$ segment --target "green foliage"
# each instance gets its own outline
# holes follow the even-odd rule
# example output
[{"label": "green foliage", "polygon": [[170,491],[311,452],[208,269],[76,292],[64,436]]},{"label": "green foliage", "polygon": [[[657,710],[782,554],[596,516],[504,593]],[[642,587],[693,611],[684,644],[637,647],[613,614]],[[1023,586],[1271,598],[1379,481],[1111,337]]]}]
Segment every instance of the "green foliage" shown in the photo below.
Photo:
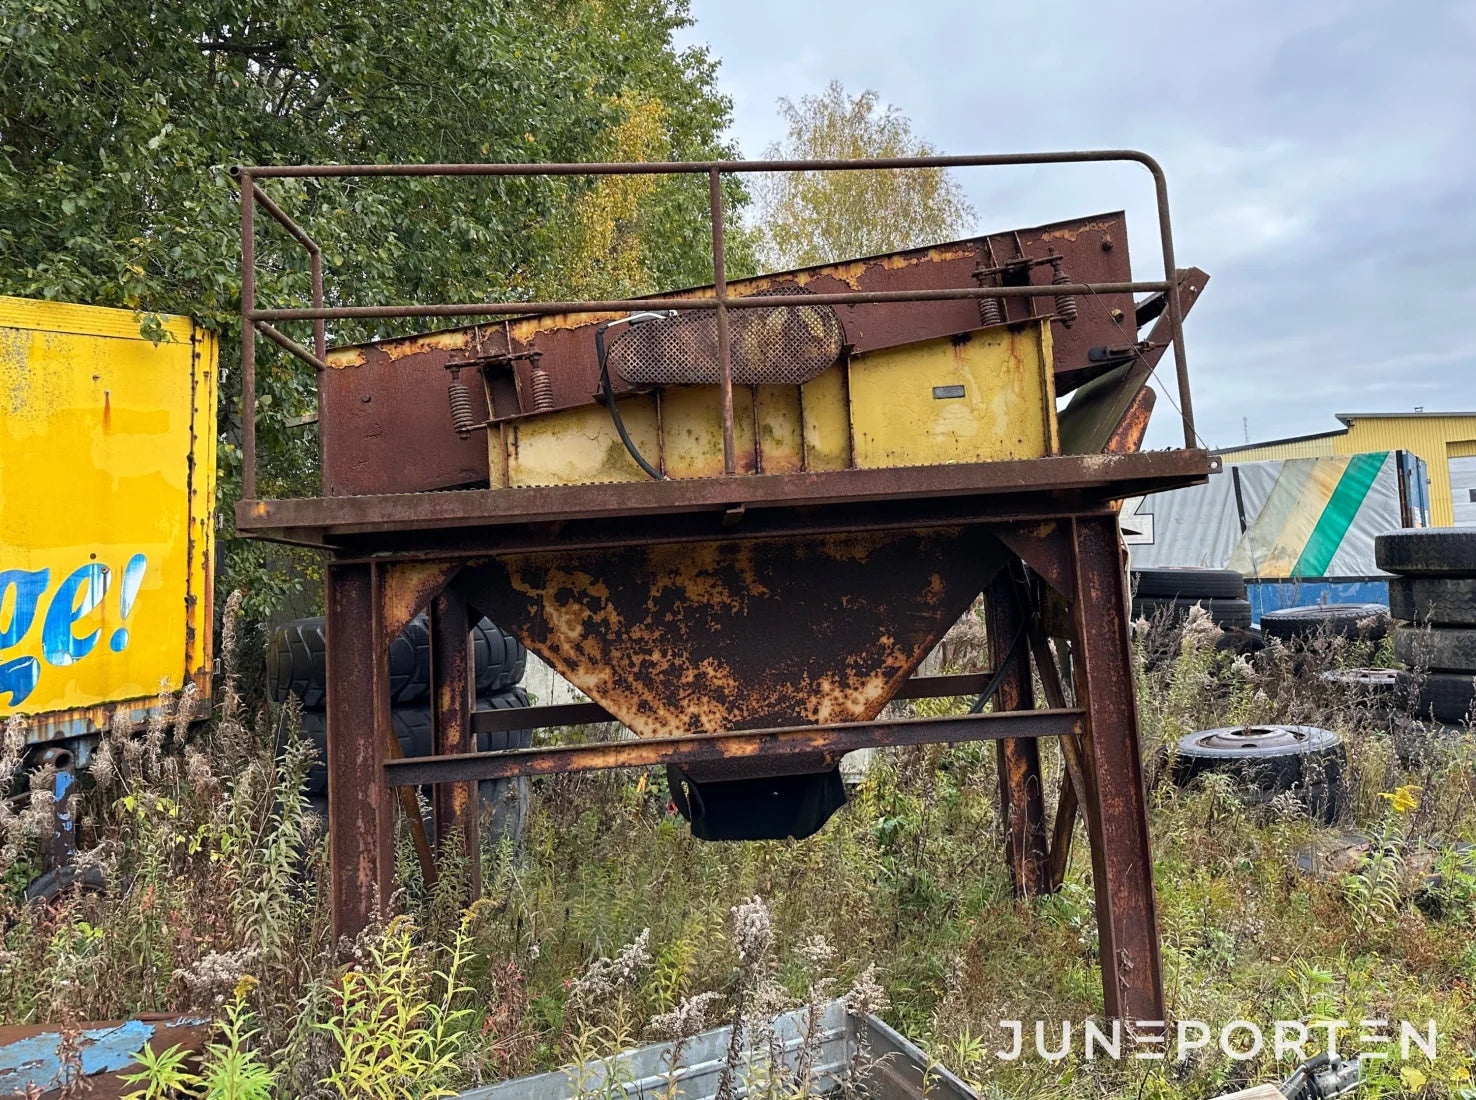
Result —
[{"label": "green foliage", "polygon": [[[444,976],[431,971],[427,954],[416,941],[414,921],[404,916],[393,919],[381,939],[370,943],[366,965],[346,971],[339,985],[339,1007],[332,1017],[316,1026],[330,1036],[338,1051],[337,1062],[325,1080],[343,1097],[391,1100],[402,1097],[430,1098],[454,1094],[444,1083],[456,1067],[455,1057],[470,1009],[452,1007],[465,988],[459,984],[459,970],[466,960],[464,928],[453,947],[451,966]],[[435,998],[431,989],[439,979],[443,991]]]},{"label": "green foliage", "polygon": [[[188,313],[221,333],[220,502],[227,517],[239,491],[239,201],[226,171],[233,164],[602,160],[624,151],[637,160],[731,156],[722,138],[730,103],[714,89],[716,63],[702,48],[676,49],[671,34],[689,22],[686,0],[559,0],[533,5],[487,0],[254,0],[155,2],[124,0],[8,0],[0,4],[0,293],[136,309],[147,333],[152,313]],[[566,178],[553,181],[469,179],[268,183],[272,196],[322,243],[330,302],[469,301],[540,296],[568,286],[636,292],[711,281],[705,181],[662,180],[614,207],[589,200],[599,182]],[[316,488],[316,431],[292,423],[316,409],[313,371],[260,341],[257,415],[262,494],[302,495]],[[226,540],[219,585],[248,589],[247,611],[258,616],[316,585],[315,567],[289,551]],[[258,219],[258,302],[266,306],[307,302],[306,254],[263,216]],[[367,339],[410,325],[330,325],[331,341]],[[619,269],[605,269],[600,241],[618,244]],[[750,262],[739,238],[728,256],[736,275]],[[736,180],[726,194],[736,211],[746,196]]]},{"label": "green foliage", "polygon": [[[786,269],[949,241],[970,232],[976,217],[956,180],[945,169],[917,168],[882,172],[834,172],[778,173],[762,178],[757,190],[760,255],[766,267]],[[839,81],[832,81],[822,95],[779,100],[780,112],[789,127],[786,139],[766,149],[768,159],[838,159],[931,156],[938,150],[914,134],[909,121],[894,105],[878,109],[879,96],[869,89],[852,98]]]},{"label": "green foliage", "polygon": [[245,1005],[245,997],[254,983],[244,981],[239,984],[220,1027],[221,1039],[207,1046],[201,1078],[205,1100],[271,1100],[276,1076],[251,1046],[251,1040],[259,1033],[251,1026],[255,1018]]},{"label": "green foliage", "polygon": [[194,1095],[200,1078],[189,1067],[191,1052],[177,1043],[162,1051],[156,1052],[147,1044],[132,1057],[141,1068],[135,1073],[120,1075],[125,1083],[144,1086],[126,1095],[125,1100],[174,1100],[178,1097]]}]

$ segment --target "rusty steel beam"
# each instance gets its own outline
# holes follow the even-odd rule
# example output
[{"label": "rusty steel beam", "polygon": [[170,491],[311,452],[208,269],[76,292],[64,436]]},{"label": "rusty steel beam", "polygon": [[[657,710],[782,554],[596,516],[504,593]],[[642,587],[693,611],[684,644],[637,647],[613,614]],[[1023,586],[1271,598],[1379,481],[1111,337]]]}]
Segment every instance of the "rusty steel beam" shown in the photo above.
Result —
[{"label": "rusty steel beam", "polygon": [[[433,731],[433,750],[436,755],[456,755],[475,751],[477,739],[470,718],[475,705],[471,623],[465,599],[455,588],[446,588],[432,599],[429,610],[431,707]],[[476,784],[469,782],[439,784],[432,793],[436,846],[442,857],[453,854],[464,860],[470,899],[480,896],[479,802]]]},{"label": "rusty steel beam", "polygon": [[[525,729],[540,729],[618,721],[611,713],[598,703],[586,702],[500,710],[476,710],[471,717],[472,728],[478,735]],[[892,698],[896,700],[954,697],[976,695],[982,691],[992,677],[992,673],[982,672],[931,676],[914,676],[906,681]]]},{"label": "rusty steel beam", "polygon": [[720,171],[714,169],[708,173],[714,281],[713,305],[716,310],[717,357],[719,369],[721,412],[723,427],[724,471],[729,477],[736,473],[736,452],[733,404],[733,388],[724,241],[723,208]]},{"label": "rusty steel beam", "polygon": [[740,730],[662,738],[641,738],[568,746],[556,746],[450,756],[409,758],[383,764],[385,783],[402,786],[671,764],[682,765],[795,755],[822,755],[835,761],[848,752],[864,748],[997,739],[1001,737],[1058,737],[1081,732],[1085,712],[1078,708],[954,715],[945,717]]},{"label": "rusty steel beam", "polygon": [[329,566],[326,584],[327,631],[334,643],[328,647],[326,681],[330,887],[334,938],[353,937],[371,924],[389,903],[394,890],[393,800],[381,777],[386,754],[386,740],[395,741],[391,720],[388,674],[388,643],[378,611],[378,567],[373,565]]},{"label": "rusty steel beam", "polygon": [[1076,520],[1077,594],[1073,609],[1076,699],[1088,712],[1084,740],[1090,777],[1086,779],[1087,820],[1092,842],[1093,875],[1107,1016],[1130,1021],[1163,1021],[1165,1009],[1160,946],[1129,634],[1128,596],[1121,538],[1115,517]]},{"label": "rusty steel beam", "polygon": [[[714,298],[648,298],[642,299],[578,300],[559,302],[522,302],[440,303],[403,306],[342,306],[315,308],[272,308],[251,310],[248,321],[292,321],[350,319],[371,319],[544,316],[565,314],[638,312],[656,307],[678,311],[713,311]],[[886,291],[831,292],[808,294],[799,302],[793,296],[759,295],[726,298],[727,309],[806,308],[830,305],[855,305],[972,300],[987,298],[1052,298],[1063,294],[1086,295],[1161,292],[1171,284],[1155,280],[1015,286],[971,287]]]},{"label": "rusty steel beam", "polygon": [[[320,372],[330,369],[320,355],[316,355],[266,322],[257,320],[254,324],[257,329],[281,347],[307,362]],[[323,321],[318,319],[315,323],[315,330],[322,327]]]},{"label": "rusty steel beam", "polygon": [[240,415],[242,458],[242,497],[248,499],[256,497],[256,461],[255,418],[256,393],[255,362],[255,328],[252,315],[255,310],[255,236],[254,226],[255,189],[249,169],[232,172],[240,178],[242,268],[241,287],[242,334],[241,339],[242,373]]},{"label": "rusty steel beam", "polygon": [[[1066,408],[1060,412],[1058,426],[1063,451],[1070,453],[1094,453],[1112,449],[1113,441],[1122,438],[1124,421],[1134,417],[1135,398],[1146,385],[1171,342],[1174,326],[1172,318],[1163,315],[1169,305],[1167,292],[1159,292],[1145,306],[1145,318],[1157,317],[1157,321],[1147,337],[1145,350],[1130,362],[1084,384],[1073,392]],[[1175,286],[1179,288],[1180,319],[1188,313],[1199,299],[1209,279],[1209,275],[1197,267],[1176,271]]]},{"label": "rusty steel beam", "polygon": [[[1041,765],[1037,739],[1009,737],[996,740],[1001,820],[1004,826],[1005,856],[1015,894],[1032,898],[1048,890],[1047,859]],[[1034,707],[1029,650],[1017,642],[1026,623],[1017,601],[1016,584],[1007,569],[996,576],[987,589],[986,631],[993,666],[1005,669],[993,702],[1002,712],[1031,711]],[[1013,649],[1015,656],[1006,669],[1005,665]]]},{"label": "rusty steel beam", "polygon": [[1164,489],[1203,481],[1222,461],[1199,449],[1120,455],[1063,455],[1031,459],[929,466],[579,485],[433,492],[397,495],[240,501],[236,513],[238,530],[313,528],[332,536],[458,526],[476,526],[605,518],[617,519],[705,510],[724,512],[740,504],[756,509],[949,497],[1077,491],[1115,500],[1145,486]]}]

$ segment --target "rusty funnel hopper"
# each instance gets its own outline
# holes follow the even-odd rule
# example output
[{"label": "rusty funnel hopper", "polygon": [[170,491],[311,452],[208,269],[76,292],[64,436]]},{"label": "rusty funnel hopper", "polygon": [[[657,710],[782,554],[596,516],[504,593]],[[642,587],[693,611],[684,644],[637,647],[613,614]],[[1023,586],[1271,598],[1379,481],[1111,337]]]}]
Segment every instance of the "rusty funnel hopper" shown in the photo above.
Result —
[{"label": "rusty funnel hopper", "polygon": [[[868,721],[876,716],[1007,559],[1002,545],[977,529],[947,528],[924,532],[874,531],[511,555],[464,571],[456,582],[473,606],[508,629],[640,737],[659,737],[808,724]],[[698,837],[709,839],[754,839],[811,834],[845,801],[835,757],[823,751],[766,758],[761,751],[672,771],[674,797]]]}]

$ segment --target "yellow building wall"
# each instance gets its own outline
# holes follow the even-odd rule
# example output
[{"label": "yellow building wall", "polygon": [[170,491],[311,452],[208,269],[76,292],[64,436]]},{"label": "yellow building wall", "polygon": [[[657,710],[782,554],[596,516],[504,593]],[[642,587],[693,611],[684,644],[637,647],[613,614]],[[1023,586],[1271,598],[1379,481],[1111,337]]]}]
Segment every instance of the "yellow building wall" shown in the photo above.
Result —
[{"label": "yellow building wall", "polygon": [[1402,449],[1420,457],[1427,465],[1432,526],[1451,526],[1454,521],[1448,463],[1449,458],[1476,455],[1476,414],[1446,416],[1428,415],[1355,417],[1346,431],[1287,443],[1245,447],[1219,452],[1225,461],[1232,463],[1355,454]]},{"label": "yellow building wall", "polygon": [[1289,442],[1249,446],[1216,452],[1227,462],[1239,463],[1299,458],[1311,458],[1330,457],[1343,452],[1334,449],[1337,435],[1342,433],[1329,433],[1328,435]]}]

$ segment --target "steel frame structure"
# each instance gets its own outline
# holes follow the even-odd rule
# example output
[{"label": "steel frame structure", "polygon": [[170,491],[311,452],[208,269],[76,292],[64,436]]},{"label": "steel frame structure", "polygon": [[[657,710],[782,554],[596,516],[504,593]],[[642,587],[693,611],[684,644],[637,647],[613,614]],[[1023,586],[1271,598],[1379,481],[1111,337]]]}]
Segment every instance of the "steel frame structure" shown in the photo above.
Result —
[{"label": "steel frame structure", "polygon": [[[1130,647],[1127,581],[1114,500],[1202,480],[1218,463],[1196,447],[1165,179],[1155,160],[1139,152],[1109,151],[809,162],[772,161],[645,164],[270,166],[236,167],[242,202],[243,497],[235,515],[241,535],[324,548],[330,555],[327,569],[330,862],[335,930],[349,936],[365,926],[393,893],[395,803],[404,806],[428,877],[435,866],[414,802],[414,786],[432,784],[436,842],[478,860],[477,779],[586,770],[719,761],[835,760],[853,748],[990,739],[998,744],[1006,860],[1021,895],[1050,891],[1064,879],[1078,807],[1090,838],[1107,1013],[1131,1021],[1162,1021],[1165,1009]],[[700,480],[269,500],[256,499],[255,336],[259,332],[319,370],[327,368],[327,320],[608,312],[647,309],[644,300],[325,307],[319,246],[263,190],[259,181],[279,177],[598,175],[695,172],[708,176],[713,230],[714,298],[663,299],[662,309],[716,309],[726,477]],[[1114,292],[1162,292],[1176,360],[1185,449],[1136,454],[1147,413],[1130,408],[1104,454],[896,469],[735,476],[728,309],[797,305],[785,296],[728,297],[725,288],[721,176],[731,172],[880,170],[1129,160],[1148,167],[1155,184],[1166,277],[1160,281],[808,295],[805,305]],[[980,575],[978,588],[989,600],[989,638],[993,664],[1005,667],[993,711],[942,718],[799,725],[486,753],[473,751],[478,733],[583,723],[610,717],[598,703],[479,713],[474,705],[467,593],[457,579],[479,563],[513,553],[625,548],[723,539],[794,540],[842,532],[947,529],[976,530],[1025,564],[1024,577]],[[400,760],[390,714],[387,644],[420,610],[429,608],[434,756]],[[286,229],[311,258],[312,308],[263,310],[255,301],[254,213],[259,206]],[[1057,738],[1068,777],[1048,826],[1038,739]],[[954,696],[979,691],[987,674],[907,680],[898,697]],[[1071,646],[1071,691],[1063,682],[1047,637],[1065,639]],[[274,327],[286,321],[312,321],[313,348],[306,348]],[[1046,707],[1034,705],[1032,664],[1044,690]]]}]

